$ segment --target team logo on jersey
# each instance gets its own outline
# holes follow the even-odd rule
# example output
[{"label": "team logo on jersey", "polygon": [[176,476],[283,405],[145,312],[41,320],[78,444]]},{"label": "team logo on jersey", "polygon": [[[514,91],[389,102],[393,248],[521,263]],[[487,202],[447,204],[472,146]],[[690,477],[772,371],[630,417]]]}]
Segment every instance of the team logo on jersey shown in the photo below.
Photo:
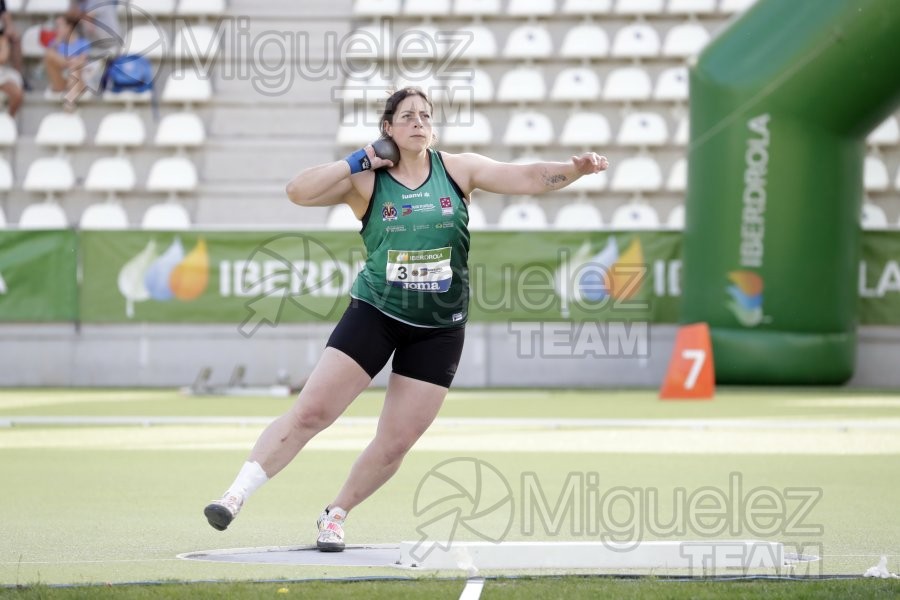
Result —
[{"label": "team logo on jersey", "polygon": [[440,197],[440,203],[442,211],[442,215],[449,216],[453,214],[453,210],[451,198],[447,197]]},{"label": "team logo on jersey", "polygon": [[385,202],[382,209],[382,213],[383,221],[392,221],[397,220],[398,216],[397,210],[393,203],[389,202]]}]

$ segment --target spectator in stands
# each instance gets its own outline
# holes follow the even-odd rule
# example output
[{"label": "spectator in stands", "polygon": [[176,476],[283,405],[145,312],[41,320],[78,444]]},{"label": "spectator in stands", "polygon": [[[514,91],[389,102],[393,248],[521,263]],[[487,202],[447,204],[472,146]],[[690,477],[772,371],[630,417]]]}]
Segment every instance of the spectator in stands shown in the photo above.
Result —
[{"label": "spectator in stands", "polygon": [[[8,30],[5,27],[6,22],[5,17],[9,14],[4,12],[4,16],[0,18],[0,26],[4,27],[0,34],[0,90],[8,97],[8,110],[10,115],[15,116],[22,103],[24,95],[24,83],[21,73],[10,64],[14,62],[13,53],[13,44],[7,34]],[[0,0],[0,5],[4,4]]]},{"label": "spectator in stands", "polygon": [[6,38],[10,45],[10,60],[9,64],[24,76],[24,72],[23,57],[21,45],[21,36],[13,21],[12,14],[7,9],[5,0],[0,0],[0,31]]},{"label": "spectator in stands", "polygon": [[72,11],[80,13],[80,28],[83,34],[91,43],[91,56],[114,56],[120,52],[123,42],[117,8],[118,2],[114,0],[72,0]]},{"label": "spectator in stands", "polygon": [[76,102],[86,88],[82,75],[82,71],[87,63],[87,56],[90,44],[86,39],[79,36],[76,28],[79,21],[79,15],[71,12],[56,18],[56,35],[53,42],[48,46],[45,56],[45,64],[51,92],[65,94],[65,105],[67,110],[73,110]]}]

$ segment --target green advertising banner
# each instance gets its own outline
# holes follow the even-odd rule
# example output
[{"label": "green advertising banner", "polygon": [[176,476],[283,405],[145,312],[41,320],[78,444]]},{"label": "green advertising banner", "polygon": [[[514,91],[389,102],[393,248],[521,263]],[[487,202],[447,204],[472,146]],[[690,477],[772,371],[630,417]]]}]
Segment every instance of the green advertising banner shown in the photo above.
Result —
[{"label": "green advertising banner", "polygon": [[[114,232],[77,232],[63,231],[0,231],[0,321],[116,323],[233,323],[249,336],[259,327],[277,323],[336,322],[347,303],[351,284],[366,260],[359,235],[349,232]],[[550,321],[642,321],[676,324],[681,300],[681,234],[676,232],[474,232],[470,258],[471,322]],[[900,232],[865,232],[857,282],[847,282],[859,289],[859,324],[900,326]],[[76,278],[78,253],[81,257],[82,281],[79,289]]]},{"label": "green advertising banner", "polygon": [[859,279],[858,283],[859,297],[858,311],[860,324],[869,325],[900,325],[900,233],[885,231],[867,231],[862,237],[862,258],[859,268]]},{"label": "green advertising banner", "polygon": [[76,233],[71,230],[31,231],[0,230],[0,321],[11,322],[45,322],[74,321],[78,318],[77,285],[76,275],[78,255],[78,241]]},{"label": "green advertising banner", "polygon": [[345,307],[352,282],[365,261],[359,235],[343,233],[197,232],[82,232],[83,278],[81,294],[82,320],[93,323],[156,322],[236,323],[249,335],[264,323],[337,320]]},{"label": "green advertising banner", "polygon": [[[354,233],[312,232],[283,234],[260,232],[83,232],[83,278],[81,294],[81,320],[92,323],[161,322],[236,323],[248,334],[263,324],[337,320],[347,304],[350,286],[366,260],[360,237]],[[471,303],[470,318],[474,321],[543,320],[633,320],[673,322],[677,315],[676,266],[680,235],[676,233],[479,233],[473,235],[470,262]]]}]

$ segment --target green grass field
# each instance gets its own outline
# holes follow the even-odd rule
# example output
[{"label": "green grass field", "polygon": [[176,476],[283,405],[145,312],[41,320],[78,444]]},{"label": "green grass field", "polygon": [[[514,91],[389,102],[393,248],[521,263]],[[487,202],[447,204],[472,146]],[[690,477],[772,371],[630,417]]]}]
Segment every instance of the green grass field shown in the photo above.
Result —
[{"label": "green grass field", "polygon": [[[231,564],[180,560],[178,553],[213,549],[312,544],[315,517],[335,492],[353,460],[372,435],[382,396],[376,389],[363,395],[342,421],[315,439],[290,467],[257,493],[228,532],[212,531],[201,514],[203,506],[227,487],[263,425],[258,419],[275,416],[289,407],[290,399],[187,397],[171,391],[5,390],[0,397],[0,426],[0,507],[0,584],[29,586],[0,592],[13,597],[198,597],[227,595],[237,597],[459,597],[465,573],[414,572],[394,568]],[[636,503],[610,509],[624,539],[681,539],[660,526],[675,515],[678,495],[711,488],[727,495],[736,477],[744,490],[770,489],[781,497],[795,489],[818,490],[821,495],[796,528],[774,519],[743,523],[740,510],[725,515],[732,528],[718,538],[775,540],[823,557],[796,569],[794,575],[859,575],[887,554],[891,571],[900,571],[900,522],[896,517],[900,486],[900,395],[847,391],[734,389],[722,391],[714,402],[659,402],[652,392],[452,391],[439,419],[407,459],[397,476],[353,514],[347,525],[349,544],[392,543],[419,538],[413,500],[420,482],[440,463],[470,456],[489,463],[503,477],[522,506],[522,481],[536,481],[554,503],[572,476],[593,474],[600,493],[614,489],[632,490]],[[614,580],[598,578],[495,579],[502,576],[538,573],[489,573],[483,597],[728,597],[896,596],[900,591],[897,581],[721,582],[676,583],[659,580]],[[527,534],[524,517],[517,513],[506,540],[593,541],[588,522],[568,521]],[[26,418],[106,417],[145,417],[131,425],[21,425]],[[60,589],[48,586],[140,582],[247,582],[284,580],[292,583],[245,585],[224,590],[221,583],[204,586],[125,586]],[[246,423],[149,425],[162,417],[247,417]],[[694,540],[709,531],[701,515],[688,512],[685,536]],[[401,581],[316,583],[299,580],[398,577]],[[641,419],[647,422],[578,422],[571,419]],[[784,517],[798,506],[786,500]],[[662,577],[679,573],[642,573]]]}]

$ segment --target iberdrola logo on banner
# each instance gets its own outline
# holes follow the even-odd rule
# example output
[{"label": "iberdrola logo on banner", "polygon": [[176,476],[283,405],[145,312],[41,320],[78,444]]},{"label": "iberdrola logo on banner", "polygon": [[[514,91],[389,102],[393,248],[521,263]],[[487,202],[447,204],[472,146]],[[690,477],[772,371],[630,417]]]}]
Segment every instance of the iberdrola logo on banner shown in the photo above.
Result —
[{"label": "iberdrola logo on banner", "polygon": [[118,289],[126,301],[126,314],[128,318],[134,318],[134,304],[150,300],[165,302],[175,299],[186,302],[195,300],[205,292],[209,279],[209,254],[205,240],[200,237],[192,250],[186,255],[180,238],[176,237],[168,248],[160,256],[156,240],[150,240],[144,250],[125,264],[119,272]]},{"label": "iberdrola logo on banner", "polygon": [[557,293],[561,300],[561,313],[564,318],[569,318],[571,304],[586,306],[601,304],[610,299],[627,300],[635,296],[641,289],[646,271],[643,250],[639,239],[636,236],[622,252],[616,237],[610,235],[605,245],[599,252],[595,252],[590,241],[585,241],[576,253],[561,264],[557,270],[555,280]]},{"label": "iberdrola logo on banner", "polygon": [[746,327],[754,327],[763,322],[764,318],[762,305],[764,284],[762,277],[751,271],[743,270],[729,272],[728,278],[733,284],[727,287],[727,291],[731,298],[728,306],[740,323]]}]

